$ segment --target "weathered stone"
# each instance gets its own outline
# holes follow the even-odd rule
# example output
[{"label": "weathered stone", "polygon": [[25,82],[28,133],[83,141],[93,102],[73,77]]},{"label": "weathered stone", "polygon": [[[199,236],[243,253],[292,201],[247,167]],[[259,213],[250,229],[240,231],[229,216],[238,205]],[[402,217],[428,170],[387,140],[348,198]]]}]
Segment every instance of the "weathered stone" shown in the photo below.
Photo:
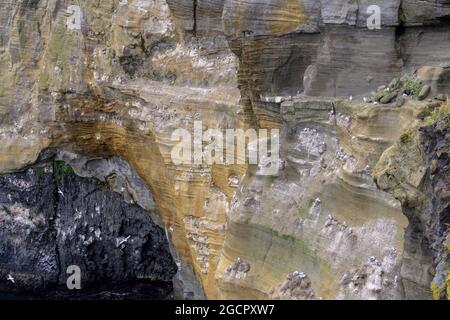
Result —
[{"label": "weathered stone", "polygon": [[401,107],[405,104],[406,100],[402,95],[398,95],[395,102],[395,107]]},{"label": "weathered stone", "polygon": [[431,86],[431,93],[436,94],[443,93],[447,93],[450,89],[450,67],[432,66],[427,66],[419,68],[417,72],[417,77],[422,83]]},{"label": "weathered stone", "polygon": [[437,25],[441,24],[445,24],[446,19],[450,14],[450,4],[445,0],[440,0],[436,1],[432,0],[427,0],[423,1],[419,0],[403,0],[401,4],[401,11],[400,18],[403,23],[408,26],[411,25],[411,26],[432,24]]},{"label": "weathered stone", "polygon": [[442,105],[442,101],[438,100],[440,101],[433,101],[427,104],[427,107],[431,110],[437,109],[438,108]]},{"label": "weathered stone", "polygon": [[424,85],[421,90],[418,96],[419,101],[420,100],[423,100],[427,98],[430,92],[431,88],[429,85]]},{"label": "weathered stone", "polygon": [[392,92],[387,92],[380,100],[381,103],[383,104],[387,104],[391,102],[398,96],[398,92],[396,91]]},{"label": "weathered stone", "polygon": [[[412,228],[405,234],[409,213],[402,209],[400,200],[419,204],[423,192],[430,200],[438,189],[417,191],[431,178],[422,172],[431,169],[438,175],[443,167],[436,161],[419,166],[412,158],[398,164],[409,172],[405,189],[391,191],[382,174],[377,187],[371,176],[380,160],[396,142],[415,143],[415,138],[403,132],[419,121],[418,114],[428,103],[415,100],[423,84],[431,86],[430,95],[449,92],[448,63],[450,59],[447,16],[448,4],[444,1],[377,1],[382,13],[380,30],[367,29],[368,7],[374,3],[364,0],[299,1],[283,0],[246,1],[232,0],[171,0],[85,1],[79,3],[83,18],[79,27],[68,19],[69,1],[21,1],[0,3],[0,172],[16,172],[34,163],[41,151],[50,146],[86,156],[68,160],[77,172],[106,181],[130,203],[134,201],[152,214],[154,221],[164,228],[178,271],[173,283],[180,298],[266,299],[272,296],[294,270],[301,270],[310,281],[295,281],[283,298],[311,297],[361,299],[401,299],[406,297],[429,298],[431,294],[424,284],[430,280],[426,273],[414,271],[429,267],[430,260],[403,255],[406,238],[424,241],[423,251],[431,250],[424,234]],[[260,176],[257,166],[244,164],[176,166],[171,160],[172,134],[176,129],[192,130],[194,121],[202,121],[204,128],[219,129],[280,128],[281,170],[273,177]],[[401,87],[395,104],[377,106],[379,100],[403,83],[405,73],[410,81],[408,91],[412,98],[404,98]],[[376,93],[376,99],[362,99],[378,86],[392,85]],[[226,272],[237,260],[242,259],[238,272]],[[372,256],[380,260],[381,266],[366,262]],[[150,193],[160,217],[153,213]],[[412,259],[414,268],[400,269]],[[355,284],[362,284],[362,289],[352,294]],[[438,287],[443,283],[440,276],[433,281]],[[435,118],[434,114],[423,118],[428,122]],[[393,77],[402,80],[395,86]],[[413,147],[411,157],[417,156]]]}]

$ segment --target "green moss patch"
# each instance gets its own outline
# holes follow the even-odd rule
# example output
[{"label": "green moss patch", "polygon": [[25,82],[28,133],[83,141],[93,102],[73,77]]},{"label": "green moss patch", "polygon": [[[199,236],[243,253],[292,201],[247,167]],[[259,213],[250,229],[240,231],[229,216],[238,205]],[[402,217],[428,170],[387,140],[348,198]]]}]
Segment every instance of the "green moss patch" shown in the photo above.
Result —
[{"label": "green moss patch", "polygon": [[71,166],[67,164],[63,161],[59,160],[55,160],[53,163],[53,174],[55,178],[55,179],[59,180],[65,175],[73,175],[74,173],[74,171]]},{"label": "green moss patch", "polygon": [[403,133],[400,138],[401,143],[403,144],[407,144],[409,142],[410,138],[408,133]]}]

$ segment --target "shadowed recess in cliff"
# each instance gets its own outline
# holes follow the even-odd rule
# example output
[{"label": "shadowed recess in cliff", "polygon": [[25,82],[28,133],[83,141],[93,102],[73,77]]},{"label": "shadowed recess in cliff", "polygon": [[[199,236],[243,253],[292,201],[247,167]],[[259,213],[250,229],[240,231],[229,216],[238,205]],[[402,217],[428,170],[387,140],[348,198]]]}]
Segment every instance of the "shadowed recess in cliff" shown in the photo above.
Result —
[{"label": "shadowed recess in cliff", "polygon": [[[104,181],[93,178],[83,178],[75,174],[73,168],[65,162],[57,159],[52,151],[42,152],[39,161],[24,171],[0,176],[0,219],[2,227],[0,234],[2,249],[0,253],[0,296],[6,297],[53,298],[162,299],[172,298],[172,279],[178,269],[171,255],[165,232],[151,220],[148,212],[136,204],[133,199],[147,199],[143,196],[128,194],[135,184],[126,180],[125,165],[122,172],[109,169],[117,162],[104,160],[103,168],[99,158],[96,162],[97,174],[109,173]],[[81,290],[68,290],[66,284],[68,267],[73,265],[80,267]],[[115,193],[110,187],[118,188]],[[118,192],[128,196],[123,198]]]}]

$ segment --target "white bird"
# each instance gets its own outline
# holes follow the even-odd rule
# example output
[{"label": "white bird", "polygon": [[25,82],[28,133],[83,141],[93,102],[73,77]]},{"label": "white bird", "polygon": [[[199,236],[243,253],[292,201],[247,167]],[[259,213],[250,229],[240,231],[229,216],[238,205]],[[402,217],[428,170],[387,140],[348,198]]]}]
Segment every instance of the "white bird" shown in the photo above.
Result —
[{"label": "white bird", "polygon": [[122,244],[127,242],[131,237],[130,235],[125,238],[119,239],[121,238],[116,239],[116,246],[118,247]]},{"label": "white bird", "polygon": [[9,281],[14,284],[15,282],[15,281],[11,274],[8,274],[7,277],[7,279],[5,280]]},{"label": "white bird", "polygon": [[349,99],[351,102],[353,100],[353,96],[350,96]]},{"label": "white bird", "polygon": [[59,194],[63,195],[61,196],[64,197],[64,193],[58,188],[58,194]]},{"label": "white bird", "polygon": [[369,100],[365,97],[364,96],[363,100],[365,103]]}]

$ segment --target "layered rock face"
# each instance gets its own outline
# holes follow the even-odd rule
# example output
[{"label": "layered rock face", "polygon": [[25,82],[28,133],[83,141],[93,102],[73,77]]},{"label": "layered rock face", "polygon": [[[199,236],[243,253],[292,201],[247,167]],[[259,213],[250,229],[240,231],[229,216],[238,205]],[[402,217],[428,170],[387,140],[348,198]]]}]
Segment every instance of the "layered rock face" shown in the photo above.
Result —
[{"label": "layered rock face", "polygon": [[[446,1],[267,0],[263,1],[108,0],[102,1],[37,0],[0,3],[0,173],[13,173],[31,167],[46,148],[58,149],[62,158],[81,176],[106,178],[114,171],[119,179],[104,179],[114,189],[149,212],[155,222],[165,229],[178,270],[174,285],[179,298],[374,299],[432,298],[445,296],[445,238],[448,219],[448,180],[445,121],[431,124],[408,145],[419,150],[416,157],[400,145],[406,129],[422,127],[431,116],[445,118],[445,96],[450,88],[450,4]],[[277,176],[261,176],[257,166],[244,164],[174,165],[171,156],[173,131],[180,128],[191,131],[195,121],[201,121],[204,129],[280,128],[281,168]],[[367,26],[372,4],[380,7],[380,29],[371,30]],[[66,204],[68,218],[77,216],[73,204]],[[142,183],[127,181],[133,170],[142,179]],[[149,206],[150,191],[159,213]],[[392,186],[386,175],[401,182]],[[406,199],[419,197],[427,198],[413,203]],[[419,165],[424,175],[416,177]],[[410,79],[401,75],[417,73]],[[400,158],[415,157],[409,162]],[[433,110],[443,108],[444,114]]]}]

